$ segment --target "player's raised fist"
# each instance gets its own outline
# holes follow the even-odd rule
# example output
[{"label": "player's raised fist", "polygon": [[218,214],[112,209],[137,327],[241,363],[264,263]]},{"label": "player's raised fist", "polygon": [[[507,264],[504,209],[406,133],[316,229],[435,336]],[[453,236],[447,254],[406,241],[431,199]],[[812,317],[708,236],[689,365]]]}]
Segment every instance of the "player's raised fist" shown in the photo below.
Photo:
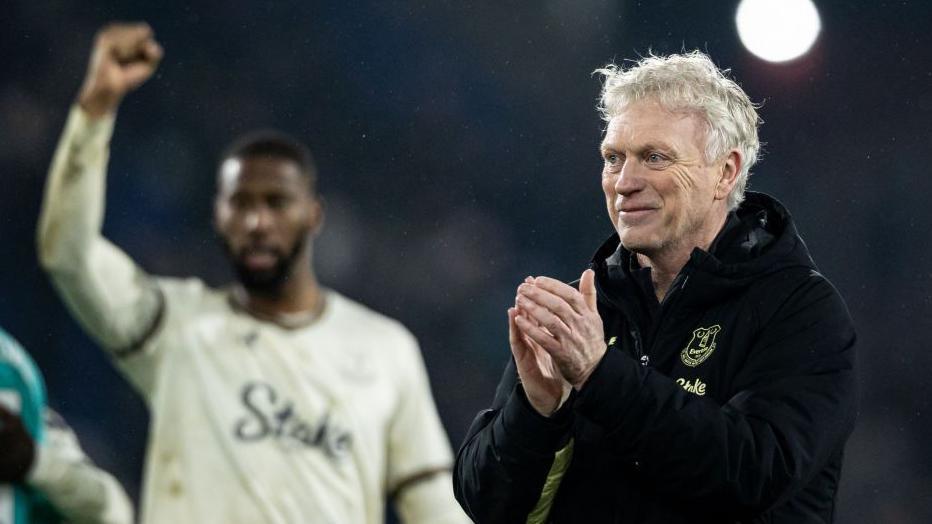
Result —
[{"label": "player's raised fist", "polygon": [[147,23],[115,23],[107,26],[98,32],[95,41],[84,83],[79,94],[78,101],[82,108],[91,116],[96,118],[115,111],[123,97],[130,91],[141,85],[154,73],[163,54],[162,47],[155,41],[153,31]]}]

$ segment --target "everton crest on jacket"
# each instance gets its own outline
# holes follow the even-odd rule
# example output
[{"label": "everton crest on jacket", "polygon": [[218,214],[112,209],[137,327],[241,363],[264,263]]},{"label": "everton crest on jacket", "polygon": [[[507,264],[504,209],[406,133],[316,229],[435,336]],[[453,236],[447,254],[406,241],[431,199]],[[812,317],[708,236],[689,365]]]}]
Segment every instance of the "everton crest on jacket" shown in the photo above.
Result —
[{"label": "everton crest on jacket", "polygon": [[844,444],[853,429],[857,408],[854,329],[844,302],[829,281],[818,272],[786,209],[770,196],[749,192],[746,201],[732,214],[707,252],[696,248],[661,303],[654,295],[649,269],[639,267],[635,256],[620,246],[617,235],[609,239],[592,259],[608,351],[587,381],[551,418],[541,416],[528,404],[512,362],[508,365],[490,409],[478,413],[457,456],[454,485],[457,498],[477,523],[551,522],[556,523],[832,523]]}]

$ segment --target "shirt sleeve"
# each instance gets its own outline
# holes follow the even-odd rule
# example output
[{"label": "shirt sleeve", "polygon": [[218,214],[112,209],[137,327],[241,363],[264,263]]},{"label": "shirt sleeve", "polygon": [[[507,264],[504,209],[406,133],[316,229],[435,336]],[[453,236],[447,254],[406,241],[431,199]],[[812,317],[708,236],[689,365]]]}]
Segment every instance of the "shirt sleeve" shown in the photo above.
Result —
[{"label": "shirt sleeve", "polygon": [[96,341],[118,357],[137,351],[158,325],[164,306],[164,299],[153,278],[140,269],[125,253],[104,238],[101,233],[104,215],[105,175],[114,120],[112,116],[92,120],[76,105],[71,110],[52,163],[46,187],[37,233],[39,259],[71,313]]},{"label": "shirt sleeve", "polygon": [[36,459],[27,477],[27,483],[40,491],[67,520],[76,524],[129,524],[133,522],[133,508],[123,488],[110,474],[96,467],[85,455],[71,429],[52,410],[46,410],[48,422],[46,423],[47,437],[45,442],[37,448]]},{"label": "shirt sleeve", "polygon": [[416,340],[405,330],[402,342],[405,355],[403,368],[399,372],[399,386],[401,390],[398,406],[389,430],[388,491],[393,497],[396,508],[404,524],[439,523],[465,523],[469,521],[454,499],[450,471],[452,463],[452,454],[447,437],[443,429],[433,400],[425,367]]},{"label": "shirt sleeve", "polygon": [[203,281],[196,277],[182,278],[155,277],[151,279],[157,288],[161,302],[161,306],[157,318],[150,329],[139,342],[125,350],[114,353],[116,366],[132,385],[148,400],[154,395],[160,383],[165,363],[170,354],[187,347],[184,339],[186,328],[194,324],[193,319],[205,309],[204,300],[208,290]]},{"label": "shirt sleeve", "polygon": [[395,496],[395,506],[403,522],[407,524],[417,523],[446,524],[463,524],[471,522],[455,502],[452,493],[452,478],[450,472],[440,472],[410,485]]}]

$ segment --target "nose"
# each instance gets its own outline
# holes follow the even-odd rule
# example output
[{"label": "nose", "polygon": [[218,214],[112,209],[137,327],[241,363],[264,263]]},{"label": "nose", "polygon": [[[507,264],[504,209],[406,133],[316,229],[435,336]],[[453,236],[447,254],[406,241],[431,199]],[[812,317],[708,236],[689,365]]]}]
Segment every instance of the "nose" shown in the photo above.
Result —
[{"label": "nose", "polygon": [[621,167],[614,184],[614,191],[621,196],[627,196],[636,192],[643,188],[643,180],[639,172],[638,162],[629,160],[626,160]]},{"label": "nose", "polygon": [[256,206],[249,210],[244,217],[244,224],[248,232],[253,233],[264,233],[271,227],[273,220],[270,210],[264,206]]}]

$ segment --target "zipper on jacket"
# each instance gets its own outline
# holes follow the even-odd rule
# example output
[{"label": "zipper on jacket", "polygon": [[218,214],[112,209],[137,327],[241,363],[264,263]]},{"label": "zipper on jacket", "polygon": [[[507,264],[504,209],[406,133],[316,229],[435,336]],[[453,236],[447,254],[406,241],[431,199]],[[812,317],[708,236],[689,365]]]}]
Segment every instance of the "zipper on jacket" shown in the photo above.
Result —
[{"label": "zipper on jacket", "polygon": [[668,311],[672,309],[674,304],[682,294],[691,273],[687,270],[678,277],[671,288],[661,301],[657,320],[651,331],[651,350],[655,346],[658,335],[661,331],[666,319]]},{"label": "zipper on jacket", "polygon": [[641,365],[645,366],[649,365],[649,357],[644,352],[640,333],[637,327],[632,326],[629,331],[634,343],[635,356]]},{"label": "zipper on jacket", "polygon": [[[596,281],[597,295],[605,300],[620,313],[621,316],[628,325],[628,331],[634,346],[633,357],[643,366],[648,366],[650,362],[649,356],[645,354],[644,346],[639,328],[634,320],[634,316],[630,314],[626,304],[616,300],[602,289],[598,279]],[[590,263],[589,267],[598,273],[598,268],[595,263]]]}]

